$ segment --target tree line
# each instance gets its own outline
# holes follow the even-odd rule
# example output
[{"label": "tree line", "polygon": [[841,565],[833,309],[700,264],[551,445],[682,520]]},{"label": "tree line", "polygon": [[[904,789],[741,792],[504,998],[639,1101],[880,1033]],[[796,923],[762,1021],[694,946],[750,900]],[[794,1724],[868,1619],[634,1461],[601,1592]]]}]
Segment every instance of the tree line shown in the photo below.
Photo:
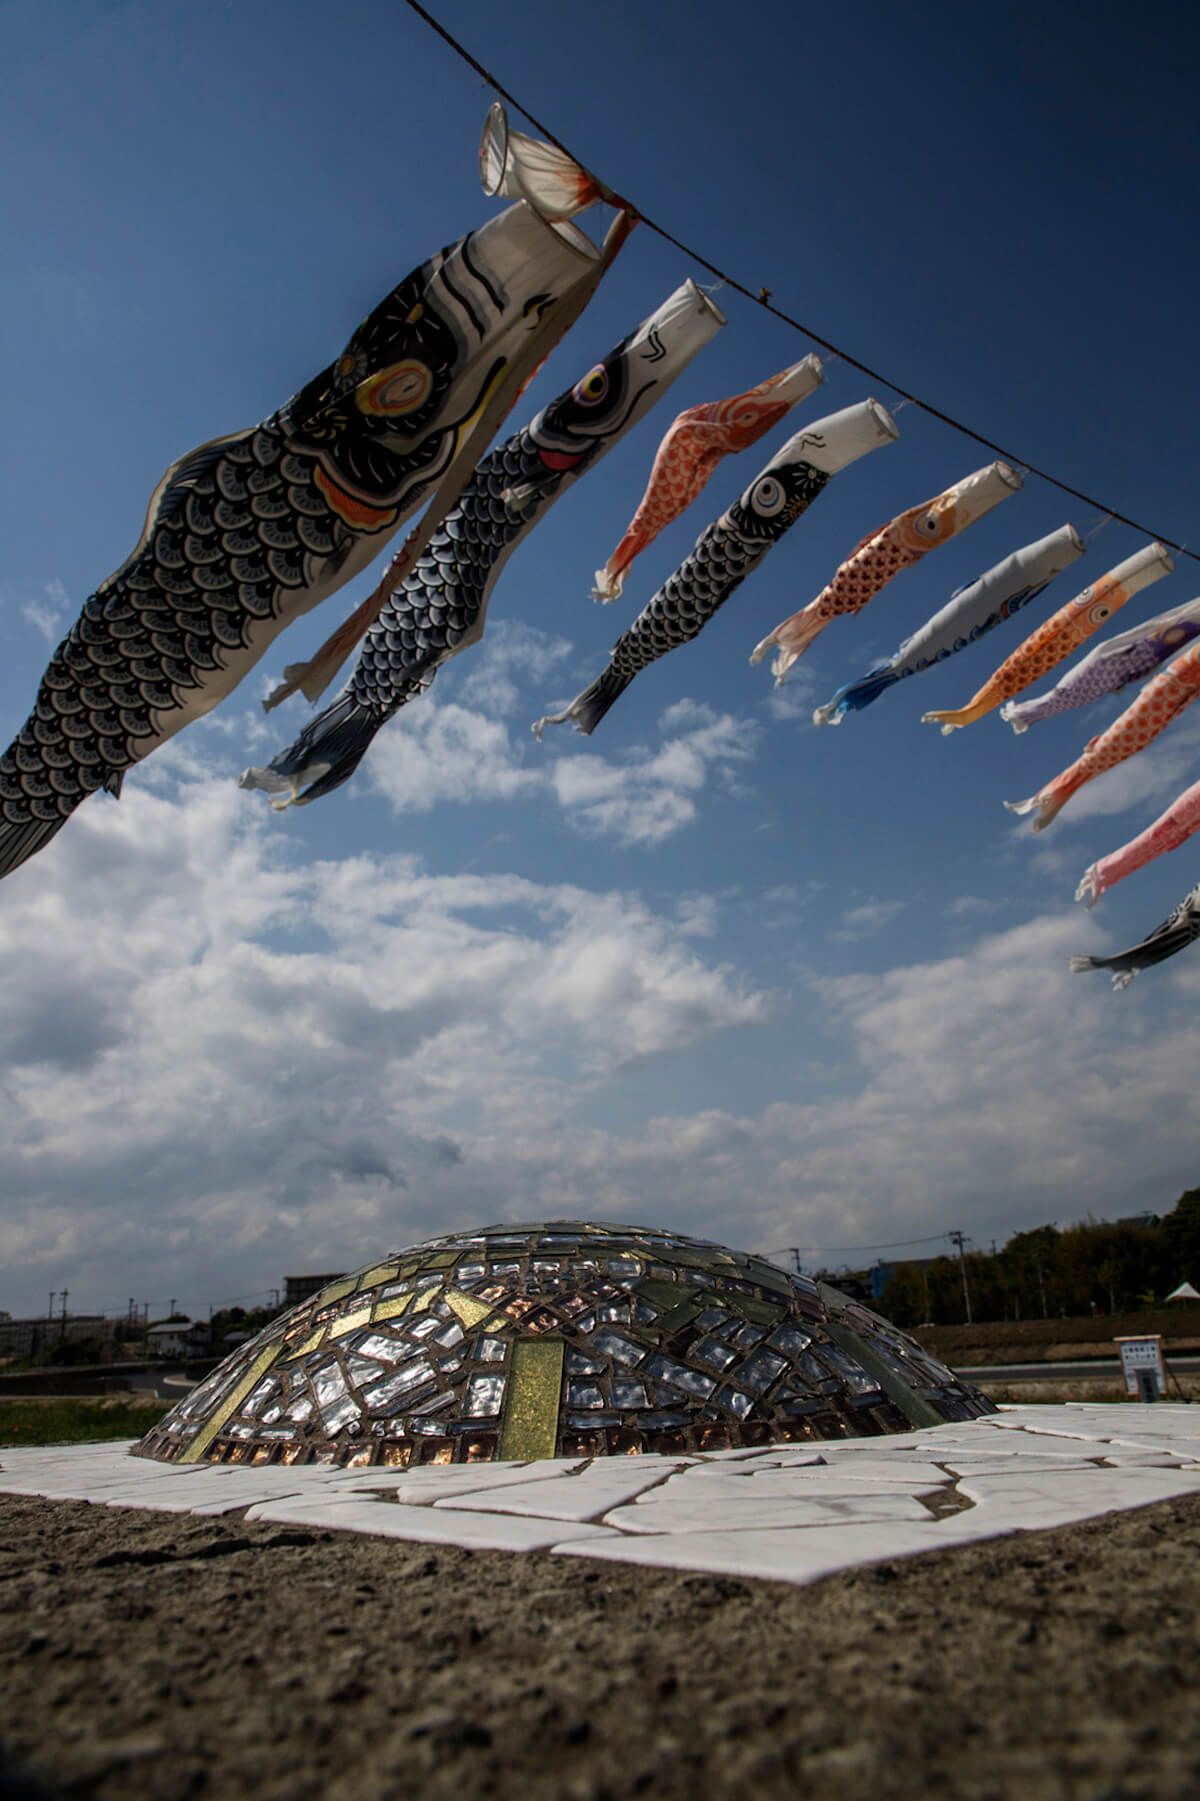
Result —
[{"label": "tree line", "polygon": [[[1089,1219],[1064,1228],[1048,1225],[1015,1234],[996,1252],[967,1251],[964,1260],[973,1320],[978,1323],[1122,1313],[1158,1304],[1185,1279],[1200,1289],[1200,1189],[1185,1191],[1171,1212],[1160,1219],[1119,1223]],[[966,1323],[963,1262],[946,1254],[923,1262],[906,1262],[895,1267],[875,1307],[899,1326]]]}]

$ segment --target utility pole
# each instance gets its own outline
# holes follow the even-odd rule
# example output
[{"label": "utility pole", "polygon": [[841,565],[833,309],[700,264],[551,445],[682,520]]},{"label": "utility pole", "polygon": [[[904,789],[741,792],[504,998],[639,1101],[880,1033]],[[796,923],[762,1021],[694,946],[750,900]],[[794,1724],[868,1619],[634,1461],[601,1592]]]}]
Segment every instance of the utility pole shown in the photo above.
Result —
[{"label": "utility pole", "polygon": [[271,1291],[273,1298],[273,1304],[276,1309],[278,1309],[280,1305],[280,1290],[274,1287]]},{"label": "utility pole", "polygon": [[170,1300],[168,1317],[170,1318],[174,1316],[176,1308],[176,1298],[172,1297]]},{"label": "utility pole", "polygon": [[64,1289],[61,1293],[62,1303],[62,1312],[61,1316],[62,1322],[60,1330],[60,1343],[65,1340],[65,1332],[67,1316],[67,1302],[69,1291]]},{"label": "utility pole", "polygon": [[798,1275],[802,1274],[802,1268],[799,1247],[786,1247],[786,1254],[791,1257],[793,1264],[794,1272]]},{"label": "utility pole", "polygon": [[53,1307],[55,1291],[49,1291],[48,1304],[48,1311],[47,1318],[52,1320],[53,1316],[54,1307]]},{"label": "utility pole", "polygon": [[964,1236],[960,1230],[947,1232],[948,1238],[956,1245],[960,1258],[966,1315],[966,1322],[969,1326],[973,1321],[964,1249]]}]

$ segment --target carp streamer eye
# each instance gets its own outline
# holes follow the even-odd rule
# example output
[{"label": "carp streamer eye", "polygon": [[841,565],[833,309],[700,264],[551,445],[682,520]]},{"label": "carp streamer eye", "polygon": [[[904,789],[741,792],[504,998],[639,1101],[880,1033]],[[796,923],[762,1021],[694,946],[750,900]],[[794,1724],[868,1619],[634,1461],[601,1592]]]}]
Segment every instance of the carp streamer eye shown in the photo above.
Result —
[{"label": "carp streamer eye", "polygon": [[430,395],[433,385],[432,372],[424,363],[411,359],[393,365],[365,384],[360,391],[359,404],[362,411],[382,415],[405,415],[416,411]]},{"label": "carp streamer eye", "polygon": [[783,486],[775,477],[765,476],[755,486],[751,495],[751,504],[757,513],[766,518],[774,517],[784,508],[787,496]]},{"label": "carp streamer eye", "polygon": [[932,540],[937,537],[939,529],[938,517],[934,511],[930,510],[920,515],[914,522],[914,530],[919,537]]},{"label": "carp streamer eye", "polygon": [[603,402],[609,392],[609,380],[607,370],[603,364],[598,364],[573,388],[573,397],[582,406],[594,406]]},{"label": "carp streamer eye", "polygon": [[1105,622],[1111,615],[1114,610],[1112,603],[1107,599],[1102,599],[1095,602],[1089,607],[1087,615],[1089,621],[1096,626]]}]

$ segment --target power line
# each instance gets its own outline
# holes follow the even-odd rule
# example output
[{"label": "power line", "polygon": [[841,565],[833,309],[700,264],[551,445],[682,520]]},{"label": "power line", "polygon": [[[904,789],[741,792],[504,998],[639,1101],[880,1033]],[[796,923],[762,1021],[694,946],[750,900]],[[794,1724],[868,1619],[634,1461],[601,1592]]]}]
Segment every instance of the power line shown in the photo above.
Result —
[{"label": "power line", "polygon": [[[629,205],[644,226],[731,288],[855,369],[994,454],[1088,506],[1161,543],[1181,555],[1200,563],[1200,554],[1142,524],[1009,451],[865,363],[772,303],[769,288],[753,289],[719,267],[641,211],[624,202],[593,175],[605,198],[618,205]],[[417,0],[404,1],[438,36],[542,136],[578,164],[581,160],[467,49]]]},{"label": "power line", "polygon": [[934,1235],[902,1241],[890,1241],[873,1244],[845,1245],[804,1245],[797,1247],[783,1247],[767,1254],[773,1256],[788,1254],[793,1248],[810,1252],[817,1251],[840,1254],[854,1252],[904,1247],[935,1242],[953,1236],[946,1231]]}]

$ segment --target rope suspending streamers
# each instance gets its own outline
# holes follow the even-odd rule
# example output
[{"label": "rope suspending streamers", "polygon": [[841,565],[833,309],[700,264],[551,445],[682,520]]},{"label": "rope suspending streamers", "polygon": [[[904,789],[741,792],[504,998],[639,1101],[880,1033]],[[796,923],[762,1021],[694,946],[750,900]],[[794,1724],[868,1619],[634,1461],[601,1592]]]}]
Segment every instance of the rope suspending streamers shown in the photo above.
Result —
[{"label": "rope suspending streamers", "polygon": [[[871,381],[885,386],[910,403],[1008,463],[1022,469],[1083,504],[1199,563],[1200,554],[1187,550],[1186,546],[1110,507],[1015,454],[929,402],[898,386],[893,380],[835,344],[773,303],[772,291],[764,286],[754,289],[715,264],[640,210],[637,214],[643,226],[743,297],[752,301],[832,355],[836,355]],[[473,56],[418,0],[404,1],[451,49],[490,85],[546,139],[578,163],[580,159]]]}]

